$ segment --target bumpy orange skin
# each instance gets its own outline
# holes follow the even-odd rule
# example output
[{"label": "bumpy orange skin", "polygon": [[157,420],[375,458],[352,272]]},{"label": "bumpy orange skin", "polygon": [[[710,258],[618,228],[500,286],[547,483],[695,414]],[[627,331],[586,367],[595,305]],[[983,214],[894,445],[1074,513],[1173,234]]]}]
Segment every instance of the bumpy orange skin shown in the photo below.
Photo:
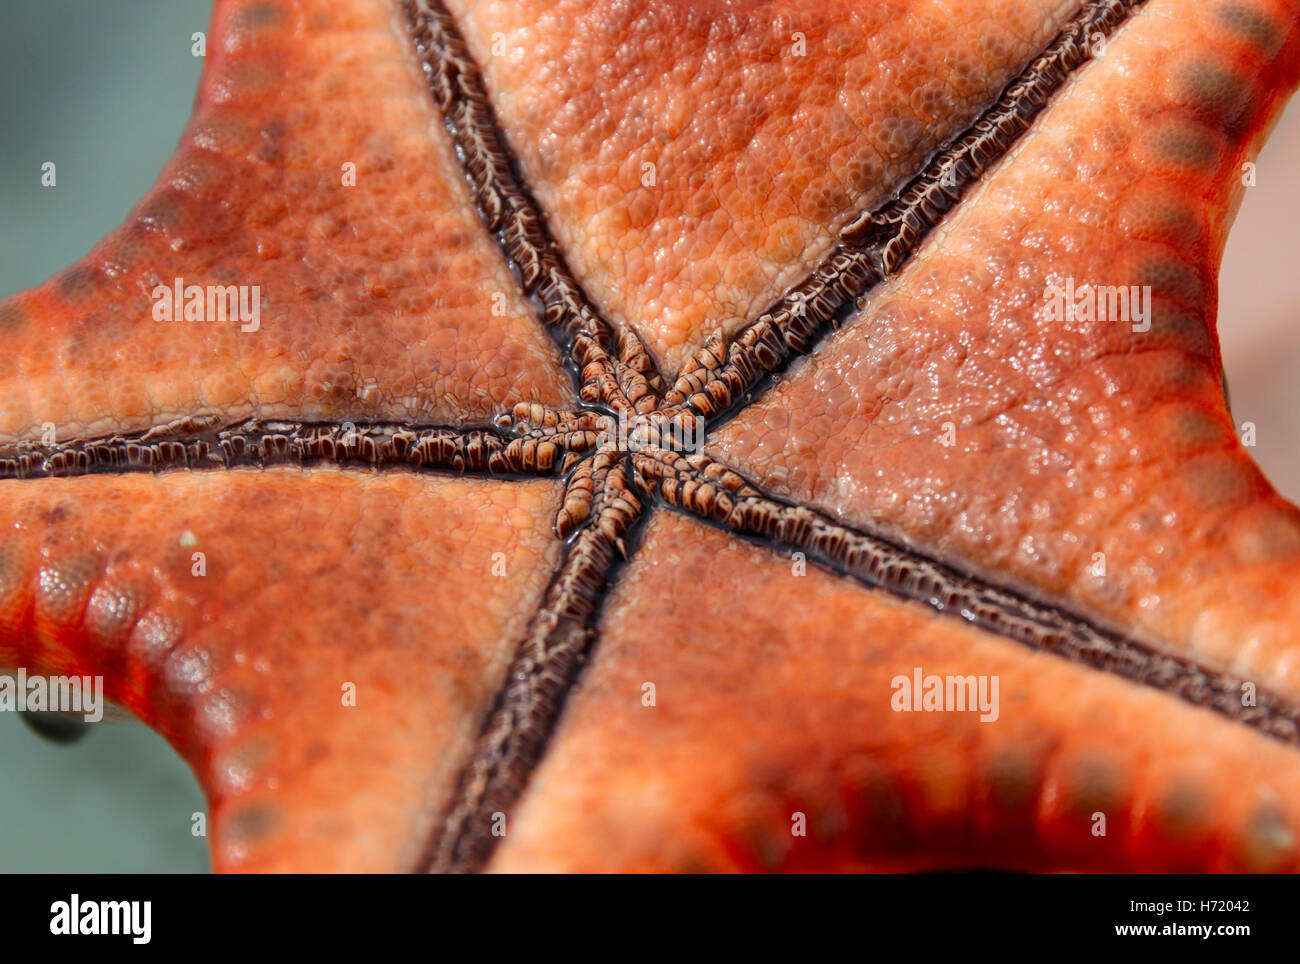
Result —
[{"label": "bumpy orange skin", "polygon": [[162,732],[193,767],[211,803],[213,863],[222,870],[378,871],[414,868],[504,673],[505,664],[558,559],[559,547],[547,530],[558,500],[558,482],[507,483],[420,477],[398,473],[362,477],[337,470],[281,470],[55,480],[49,485],[5,484],[5,543],[0,552],[0,660],[35,672],[104,675],[107,695]]},{"label": "bumpy orange skin", "polygon": [[[337,4],[218,4],[194,116],[158,184],[120,227],[83,260],[40,288],[6,301],[1,315],[0,440],[37,437],[47,421],[61,438],[137,430],[179,416],[408,419],[428,423],[484,420],[516,401],[570,404],[571,390],[550,340],[517,294],[517,284],[484,233],[395,9],[380,1]],[[258,332],[242,332],[238,324],[153,322],[153,289],[179,279],[198,285],[259,285],[263,306]]]},{"label": "bumpy orange skin", "polygon": [[[1217,263],[1248,161],[1300,73],[1298,0],[1150,0],[897,277],[870,293],[849,325],[710,441],[710,452],[768,488],[852,524],[883,526],[902,540],[1300,700],[1300,514],[1272,491],[1241,446],[1223,397],[1214,320]],[[601,612],[599,643],[489,870],[894,869],[973,865],[1034,869],[1300,870],[1300,758],[1292,748],[1151,690],[1041,654],[665,512],[655,512]],[[403,870],[417,868],[517,642],[563,552],[551,529],[561,484],[287,468],[0,482],[0,665],[106,675],[110,695],[162,732],[194,767],[212,806],[214,863],[218,870]],[[190,415],[479,423],[521,401],[571,408],[574,392],[557,353],[480,223],[394,5],[378,0],[218,2],[195,117],[158,185],[116,234],[48,284],[0,303],[0,442],[138,430]],[[886,196],[1032,57],[1076,7],[1047,0],[981,2],[592,4],[456,0],[450,4],[485,75],[503,128],[576,274],[601,309],[639,332],[668,376],[709,334],[730,334],[818,261],[849,214]],[[260,284],[262,330],[153,321],[150,291],[179,277],[196,284]],[[1152,330],[1049,321],[1043,289],[1064,281],[1153,287]],[[892,679],[924,673],[998,676],[1000,715],[891,712]]]},{"label": "bumpy orange skin", "polygon": [[458,0],[451,5],[484,72],[500,119],[571,263],[598,304],[613,317],[635,326],[669,374],[710,334],[732,334],[820,261],[847,219],[906,181],[942,141],[965,126],[1054,35],[1078,5],[1060,0],[1013,0],[959,4],[937,0],[751,2],[737,5],[714,2],[629,4],[580,0]]},{"label": "bumpy orange skin", "polygon": [[[711,451],[755,478],[853,523],[878,522],[928,550],[1097,613],[1269,686],[1300,694],[1300,513],[1272,490],[1242,445],[1225,401],[1215,325],[1217,271],[1228,223],[1244,189],[1241,174],[1281,103],[1268,92],[1293,85],[1299,65],[1294,3],[1250,7],[1268,21],[1246,20],[1241,4],[1150,4],[1064,92],[1008,158],[893,282],[877,290],[840,338],[717,436]],[[1072,278],[1077,285],[1151,286],[1150,331],[1134,332],[1132,324],[1051,321],[1043,292]]]},{"label": "bumpy orange skin", "polygon": [[[829,575],[666,513],[651,520],[644,545],[605,607],[601,648],[491,868],[502,872],[546,868],[586,871],[910,870],[974,865],[1026,870],[1295,870],[1295,827],[1300,826],[1300,772],[1294,750],[1132,685],[962,626]],[[982,722],[976,713],[891,712],[892,681],[915,667],[929,674],[998,676],[998,719]],[[1105,836],[1094,836],[1097,813],[1105,814]],[[646,683],[653,683],[653,707],[642,701]]]}]

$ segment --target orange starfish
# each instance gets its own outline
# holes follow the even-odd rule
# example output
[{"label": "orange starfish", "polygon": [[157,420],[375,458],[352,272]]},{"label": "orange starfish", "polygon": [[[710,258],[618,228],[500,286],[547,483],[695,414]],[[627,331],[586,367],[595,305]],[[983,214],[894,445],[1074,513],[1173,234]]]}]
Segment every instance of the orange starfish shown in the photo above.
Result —
[{"label": "orange starfish", "polygon": [[124,226],[49,284],[0,303],[0,514],[0,662],[30,673],[104,675],[109,696],[161,731],[193,766],[212,806],[214,865],[223,870],[1033,869],[1296,869],[1300,823],[1300,512],[1276,495],[1244,452],[1227,408],[1214,330],[1215,274],[1241,173],[1300,73],[1300,5],[1293,0],[1049,0],[642,4],[528,0],[218,2],[198,105],[178,153]]}]

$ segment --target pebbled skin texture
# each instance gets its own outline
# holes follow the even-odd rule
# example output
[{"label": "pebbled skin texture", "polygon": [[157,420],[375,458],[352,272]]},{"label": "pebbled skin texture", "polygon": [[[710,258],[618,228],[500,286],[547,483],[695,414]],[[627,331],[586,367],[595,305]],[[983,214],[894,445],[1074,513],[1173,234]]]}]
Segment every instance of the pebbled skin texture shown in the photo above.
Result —
[{"label": "pebbled skin texture", "polygon": [[[513,641],[544,588],[559,551],[545,527],[560,495],[555,482],[504,483],[389,475],[367,478],[319,468],[307,480],[295,469],[236,470],[221,475],[56,479],[53,486],[6,485],[0,574],[0,658],[51,673],[104,674],[106,695],[164,734],[192,766],[211,805],[213,865],[219,870],[386,870],[415,866],[425,836],[504,671]],[[343,683],[356,686],[356,705],[343,705]],[[204,573],[195,574],[194,552],[203,552]],[[492,576],[499,552],[507,579]]]},{"label": "pebbled skin texture", "polygon": [[[140,477],[57,479],[52,486],[5,482],[0,579],[0,662],[46,673],[103,674],[107,695],[161,732],[193,767],[210,804],[213,863],[217,870],[381,871],[413,867],[502,676],[514,642],[556,564],[559,547],[546,529],[559,497],[558,482],[500,483],[391,474],[358,476],[332,470],[271,469]],[[355,686],[355,706],[344,705],[344,684]],[[194,552],[202,552],[205,572],[195,575]]]},{"label": "pebbled skin texture", "polygon": [[[605,608],[601,647],[509,836],[491,868],[503,872],[541,868],[580,872],[910,870],[970,865],[1029,870],[1295,870],[1300,781],[1293,751],[1254,734],[1231,732],[1188,708],[1165,709],[1162,697],[1039,654],[1028,658],[1012,643],[966,627],[938,623],[915,609],[812,568],[801,574],[789,558],[740,542],[688,519],[661,514],[649,523],[646,541]],[[1001,714],[987,724],[971,713],[882,713],[892,677],[915,666],[929,673],[999,675]],[[1090,817],[1106,812],[1107,836],[1093,837]],[[793,815],[806,816],[807,836],[791,834]],[[642,705],[645,682],[655,683],[655,706]]]},{"label": "pebbled skin texture", "polygon": [[[82,260],[43,286],[6,301],[0,312],[0,441],[38,437],[48,421],[60,437],[136,430],[187,415],[278,418],[391,417],[424,422],[481,421],[517,400],[564,404],[572,397],[556,352],[519,297],[514,280],[483,234],[449,144],[392,10],[380,2],[331,5],[225,4],[218,5],[194,116],[157,185],[119,228]],[[259,332],[241,332],[237,326],[152,322],[154,285],[189,284],[259,284],[264,305]],[[356,164],[358,187],[344,186],[344,163]],[[493,314],[492,295],[500,292],[505,313]]]},{"label": "pebbled skin texture", "polygon": [[[1272,491],[1240,445],[1220,387],[1213,279],[1248,160],[1300,72],[1298,0],[1150,0],[1036,120],[1035,127],[932,236],[901,274],[870,293],[844,327],[711,438],[708,450],[772,491],[901,540],[1297,698],[1300,514]],[[600,611],[598,643],[488,870],[862,870],[976,866],[1042,870],[1300,870],[1300,760],[1294,748],[1161,693],[1015,644],[654,507]],[[0,666],[105,674],[111,696],[164,734],[194,768],[210,801],[217,870],[410,870],[421,862],[519,642],[564,553],[552,530],[563,483],[311,467],[0,481]],[[521,402],[573,408],[570,375],[479,220],[395,6],[381,0],[220,0],[194,119],[158,185],[116,234],[47,285],[0,302],[0,442],[139,430],[197,414],[479,424]],[[453,2],[509,141],[571,266],[599,306],[640,333],[666,375],[709,334],[734,332],[817,261],[848,216],[890,193],[1040,50],[1075,6],[1043,0],[789,4],[543,4]],[[262,330],[153,322],[149,289],[179,275],[192,283],[263,284]],[[1150,333],[1046,321],[1042,289],[1063,277],[1100,284],[1151,284],[1155,309]],[[890,712],[890,680],[913,669],[1001,678],[1000,717]],[[815,53],[795,63],[782,49],[797,28]],[[639,189],[642,159],[657,164],[656,190]],[[790,835],[793,814],[807,815],[808,837]]]},{"label": "pebbled skin texture", "polygon": [[[1248,32],[1219,5],[1156,4],[1146,8],[1040,119],[1040,123],[895,282],[878,289],[836,342],[718,434],[713,451],[779,491],[858,523],[875,521],[919,545],[1109,618],[1295,694],[1300,688],[1300,513],[1273,491],[1241,444],[1222,392],[1215,318],[1217,269],[1228,221],[1243,189],[1239,174],[1273,112],[1260,91],[1295,78],[1297,38]],[[1152,286],[1151,331],[1137,334],[1129,325],[1053,321],[1047,317],[1043,289],[1071,277],[1081,284]],[[1293,4],[1260,5],[1277,24]],[[1098,551],[1106,556],[1104,576],[1091,571]],[[944,423],[953,423],[956,444],[944,445]]]},{"label": "pebbled skin texture", "polygon": [[[861,4],[849,2],[667,3],[645,5],[577,0],[459,0],[451,5],[486,76],[501,121],[579,279],[609,316],[634,326],[668,375],[710,334],[731,334],[820,261],[849,215],[895,190],[945,138],[963,128],[1051,38],[1078,4],[1060,0],[1005,0],[978,4],[909,0]],[[645,164],[654,164],[654,187],[644,186]],[[806,53],[795,54],[796,33],[802,34]]]}]

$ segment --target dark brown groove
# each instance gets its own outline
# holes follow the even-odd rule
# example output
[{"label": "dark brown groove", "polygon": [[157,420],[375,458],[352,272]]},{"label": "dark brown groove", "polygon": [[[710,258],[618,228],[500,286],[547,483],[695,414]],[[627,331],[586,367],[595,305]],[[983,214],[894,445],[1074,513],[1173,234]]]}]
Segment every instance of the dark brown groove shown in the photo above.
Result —
[{"label": "dark brown groove", "polygon": [[1044,604],[1023,593],[1002,587],[879,535],[838,524],[812,508],[776,498],[743,479],[738,473],[702,455],[686,457],[664,451],[633,457],[636,484],[643,494],[655,493],[677,509],[760,543],[794,548],[825,567],[850,576],[869,587],[882,590],[1040,651],[1150,687],[1294,746],[1300,746],[1300,704],[1259,687],[1254,690],[1254,705],[1243,705],[1243,678],[1158,649],[1054,605]]},{"label": "dark brown groove", "polygon": [[589,402],[649,411],[658,403],[653,390],[659,380],[653,364],[635,332],[621,328],[616,343],[612,326],[599,314],[569,268],[546,225],[539,206],[517,172],[518,165],[499,126],[480,71],[453,19],[440,0],[401,0],[417,56],[427,77],[432,98],[454,143],[480,216],[518,277],[525,296],[537,298],[545,324],[578,369],[581,396]]},{"label": "dark brown groove", "polygon": [[[740,402],[741,391],[728,396],[723,406],[693,390],[731,384],[714,369],[747,365],[745,392],[783,366],[795,352],[806,354],[887,270],[896,270],[935,223],[1007,149],[1074,67],[1091,57],[1083,42],[1092,32],[1110,33],[1141,0],[1089,1],[1044,53],[964,135],[944,149],[888,204],[849,224],[831,256],[739,336],[729,352],[706,345],[703,382],[661,403],[653,396],[654,365],[633,332],[620,330],[617,360],[610,356],[611,326],[598,315],[565,264],[500,132],[483,81],[450,14],[439,0],[401,0],[410,31],[432,95],[456,148],[482,219],[520,280],[525,295],[541,301],[542,315],[579,370],[579,393],[587,403],[672,416],[701,397],[709,400],[694,413],[709,416]],[[594,640],[594,620],[608,588],[628,528],[641,514],[641,504],[627,507],[626,485],[594,484],[592,518],[569,540],[568,552],[527,630],[454,792],[444,822],[429,842],[418,869],[467,872],[484,867],[498,839],[492,832],[494,817],[507,819],[546,750],[566,697]],[[947,204],[933,196],[934,186],[949,169],[959,178]],[[1008,119],[1001,119],[998,108],[1011,93],[1017,97]],[[890,243],[908,232],[912,247],[905,251]],[[1001,146],[994,156],[982,153],[990,143]],[[612,496],[622,507],[601,506]]]},{"label": "dark brown groove", "polygon": [[600,501],[593,509],[592,522],[577,531],[570,541],[565,556],[509,665],[504,682],[454,792],[440,831],[432,837],[417,869],[432,872],[468,872],[482,869],[500,836],[493,833],[495,821],[512,819],[512,810],[547,747],[566,698],[595,639],[594,620],[605,595],[613,569],[628,553],[626,537],[642,514],[642,505],[626,487],[626,460],[619,459],[602,470],[619,477],[599,485]]},{"label": "dark brown groove", "polygon": [[242,466],[318,465],[329,464],[377,469],[438,470],[496,476],[543,476],[556,471],[558,447],[512,437],[490,428],[413,427],[399,423],[305,422],[250,420],[221,428],[214,419],[192,419],[135,433],[51,443],[21,442],[0,447],[0,480],[48,478],[100,474],[226,469]]},{"label": "dark brown groove", "polygon": [[882,280],[899,272],[933,229],[1011,148],[1068,79],[1093,57],[1094,42],[1111,36],[1145,0],[1087,0],[1038,58],[1028,64],[966,130],[949,139],[894,197],[858,214],[842,230],[833,248],[816,268],[725,344],[714,336],[686,362],[664,401],[686,407],[717,424],[759,396],[771,385],[771,378],[797,357],[811,352],[858,307],[859,300]]}]

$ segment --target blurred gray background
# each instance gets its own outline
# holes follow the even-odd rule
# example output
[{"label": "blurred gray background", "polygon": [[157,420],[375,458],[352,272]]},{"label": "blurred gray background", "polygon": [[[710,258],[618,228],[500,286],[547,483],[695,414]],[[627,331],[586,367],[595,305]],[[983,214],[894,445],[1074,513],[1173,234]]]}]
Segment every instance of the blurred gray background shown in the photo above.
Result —
[{"label": "blurred gray background", "polygon": [[[190,109],[202,62],[190,54],[192,32],[208,29],[208,0],[8,0],[0,11],[0,297],[39,283],[81,255],[116,225],[152,183],[178,139]],[[161,739],[136,723],[96,725],[81,743],[61,748],[37,738],[12,713],[0,716],[0,871],[89,872],[124,871],[203,871],[210,867],[204,841],[190,836],[190,814],[204,806],[189,770]],[[1277,486],[1293,500],[1300,500],[1300,409],[1295,400],[1300,371],[1300,277],[1295,262],[1295,237],[1300,221],[1300,106],[1292,104],[1259,162],[1257,186],[1248,190],[1222,270],[1220,330],[1236,417],[1257,424],[1256,457]],[[41,163],[57,163],[57,188],[40,187]]]}]

